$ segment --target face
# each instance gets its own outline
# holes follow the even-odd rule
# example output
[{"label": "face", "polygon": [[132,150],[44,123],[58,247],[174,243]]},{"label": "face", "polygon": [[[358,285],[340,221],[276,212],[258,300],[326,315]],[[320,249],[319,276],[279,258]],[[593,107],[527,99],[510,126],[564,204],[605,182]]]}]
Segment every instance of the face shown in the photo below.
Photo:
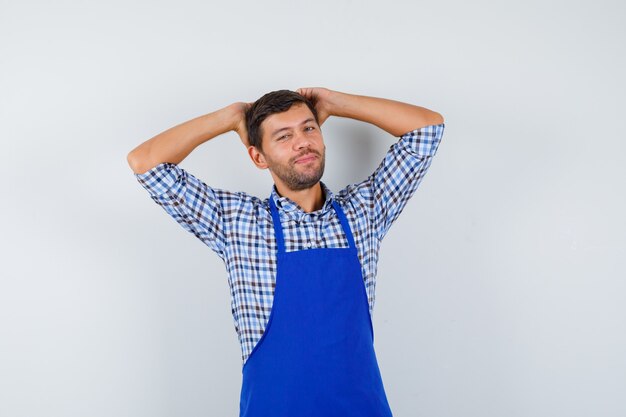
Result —
[{"label": "face", "polygon": [[261,129],[263,134],[262,143],[262,152],[253,147],[249,148],[251,158],[259,168],[268,168],[277,184],[282,185],[292,190],[301,190],[309,188],[317,184],[321,178],[324,170],[325,160],[325,147],[320,129],[310,109],[303,103],[296,103],[288,111],[271,115],[262,122]]}]

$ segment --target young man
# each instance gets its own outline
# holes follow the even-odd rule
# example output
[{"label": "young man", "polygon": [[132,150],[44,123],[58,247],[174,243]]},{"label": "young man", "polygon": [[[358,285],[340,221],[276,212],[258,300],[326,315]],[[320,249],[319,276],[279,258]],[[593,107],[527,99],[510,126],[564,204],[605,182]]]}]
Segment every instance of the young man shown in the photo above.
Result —
[{"label": "young man", "polygon": [[[188,121],[163,132],[135,148],[127,157],[137,179],[148,191],[155,202],[223,259],[228,273],[233,316],[242,351],[243,373],[240,406],[240,417],[348,417],[387,417],[392,415],[385,393],[374,350],[371,316],[374,307],[376,268],[380,242],[415,191],[430,166],[443,134],[444,121],[441,115],[425,108],[386,99],[348,94],[321,88],[301,88],[295,92],[284,90],[268,93],[253,103],[235,103],[220,110]],[[399,139],[391,148],[376,171],[361,183],[350,185],[335,194],[320,181],[324,170],[325,146],[320,127],[329,116],[347,117],[374,124]],[[255,165],[270,172],[274,182],[269,198],[261,199],[251,195],[212,188],[177,165],[198,145],[232,129],[237,132]]]}]

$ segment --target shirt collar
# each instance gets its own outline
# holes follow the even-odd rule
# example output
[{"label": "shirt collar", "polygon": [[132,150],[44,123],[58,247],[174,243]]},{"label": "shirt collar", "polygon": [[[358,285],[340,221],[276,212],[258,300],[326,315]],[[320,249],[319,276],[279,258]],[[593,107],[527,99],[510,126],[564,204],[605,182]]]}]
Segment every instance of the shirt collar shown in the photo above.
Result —
[{"label": "shirt collar", "polygon": [[322,216],[332,209],[332,203],[334,196],[331,190],[321,181],[320,182],[325,199],[322,209],[309,213],[304,212],[300,206],[287,197],[281,197],[278,193],[275,185],[272,186],[272,190],[270,198],[274,200],[277,208],[285,214],[287,218],[300,221],[307,217],[320,217]]}]

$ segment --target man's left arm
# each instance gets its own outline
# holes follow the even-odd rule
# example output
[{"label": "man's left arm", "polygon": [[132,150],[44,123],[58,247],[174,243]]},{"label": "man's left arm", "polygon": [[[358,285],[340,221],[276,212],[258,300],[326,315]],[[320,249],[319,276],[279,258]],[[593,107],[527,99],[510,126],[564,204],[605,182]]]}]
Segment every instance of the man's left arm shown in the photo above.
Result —
[{"label": "man's left arm", "polygon": [[388,99],[344,93],[323,88],[299,88],[297,92],[311,100],[315,105],[321,125],[328,116],[334,116],[350,118],[373,124],[398,138],[407,132],[427,126],[442,124],[444,120],[442,115],[426,108],[406,103]]},{"label": "man's left arm", "polygon": [[373,124],[400,138],[391,148],[373,174],[360,183],[351,185],[342,191],[349,195],[352,201],[368,212],[374,229],[379,239],[383,238],[415,192],[429,168],[436,152],[444,130],[443,116],[425,108],[391,100],[340,93],[325,89],[299,89],[299,93],[305,95],[315,103],[321,125],[328,116],[335,115],[352,118]]}]

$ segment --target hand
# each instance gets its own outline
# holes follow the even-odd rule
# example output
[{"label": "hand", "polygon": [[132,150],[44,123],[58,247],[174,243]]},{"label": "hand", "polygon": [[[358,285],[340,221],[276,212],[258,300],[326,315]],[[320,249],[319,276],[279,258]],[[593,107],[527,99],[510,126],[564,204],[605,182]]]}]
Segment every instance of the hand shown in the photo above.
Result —
[{"label": "hand", "polygon": [[252,103],[241,102],[237,102],[230,105],[229,109],[232,113],[233,120],[234,120],[232,129],[238,134],[244,146],[247,148],[250,146],[249,144],[245,113],[251,107]]},{"label": "hand", "polygon": [[324,88],[317,87],[315,88],[299,88],[295,91],[308,99],[312,102],[318,114],[319,125],[321,126],[328,117],[333,114],[332,111],[331,99],[334,92],[331,90]]}]

